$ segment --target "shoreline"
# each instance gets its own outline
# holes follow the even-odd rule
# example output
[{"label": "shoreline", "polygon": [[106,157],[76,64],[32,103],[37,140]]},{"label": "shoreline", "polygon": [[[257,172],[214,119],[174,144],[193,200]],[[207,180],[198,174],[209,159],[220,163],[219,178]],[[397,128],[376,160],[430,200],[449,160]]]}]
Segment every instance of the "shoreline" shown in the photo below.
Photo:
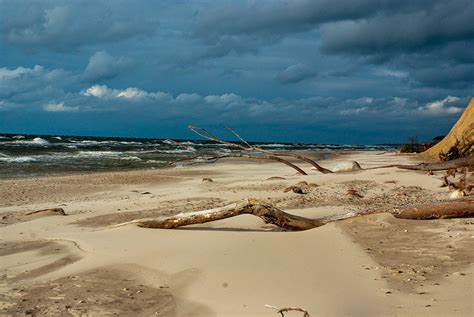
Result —
[{"label": "shoreline", "polygon": [[[4,176],[0,175],[0,181],[37,179],[63,177],[72,177],[76,176],[78,177],[90,175],[104,175],[124,173],[139,173],[171,170],[217,164],[220,162],[211,163],[200,163],[184,165],[180,167],[173,166],[171,163],[168,165],[160,167],[153,167],[145,168],[141,167],[126,169],[126,168],[103,170],[79,171],[62,171],[49,174],[44,173],[40,174],[26,175],[6,175]],[[348,151],[320,152],[316,151],[312,152],[300,151],[292,151],[289,153],[299,153],[307,156],[319,162],[323,162],[340,157],[350,156],[362,152],[367,152],[365,151],[358,151],[346,150]],[[243,158],[229,158],[220,160],[221,161],[231,160],[236,163],[252,163],[256,160]],[[286,158],[291,162],[301,162],[296,159],[289,157],[291,158]],[[382,151],[374,151],[372,152],[389,153],[396,153],[398,152]],[[273,163],[272,159],[271,160],[263,161],[263,163]],[[277,153],[286,153],[283,151],[278,151]]]},{"label": "shoreline", "polygon": [[[335,174],[319,174],[304,163],[300,165],[311,175],[301,176],[285,165],[272,162],[231,160],[180,168],[32,178],[0,180],[0,209],[2,242],[0,249],[0,313],[23,314],[29,310],[43,314],[109,313],[172,316],[218,316],[234,314],[244,316],[273,316],[276,312],[263,306],[299,306],[308,310],[311,316],[340,316],[353,315],[376,316],[442,315],[467,316],[472,312],[472,289],[474,229],[468,219],[449,219],[429,221],[406,221],[380,214],[355,218],[302,232],[283,232],[249,215],[173,230],[145,229],[130,225],[112,229],[114,224],[135,219],[167,215],[216,207],[244,198],[254,197],[269,202],[290,213],[313,217],[381,207],[385,208],[447,199],[449,192],[438,184],[441,173],[430,175],[420,172],[387,169]],[[320,162],[325,167],[332,167],[340,161],[355,160],[367,167],[395,163],[405,164],[416,161],[412,156],[389,153],[354,152]],[[69,216],[27,217],[25,212],[54,207],[62,207]],[[283,189],[302,180],[317,184],[306,194],[284,193]],[[345,194],[348,189],[356,189],[364,198],[356,198]],[[203,182],[202,178],[212,178],[214,182]],[[277,176],[285,179],[270,179]]]}]

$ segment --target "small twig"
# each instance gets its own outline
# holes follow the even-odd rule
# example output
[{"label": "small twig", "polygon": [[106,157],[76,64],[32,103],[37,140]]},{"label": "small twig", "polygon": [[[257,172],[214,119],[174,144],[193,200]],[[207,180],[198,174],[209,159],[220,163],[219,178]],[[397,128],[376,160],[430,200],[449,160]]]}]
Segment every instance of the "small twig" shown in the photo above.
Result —
[{"label": "small twig", "polygon": [[298,311],[303,313],[303,317],[310,317],[309,312],[299,307],[292,307],[280,308],[270,305],[265,305],[266,308],[270,308],[278,311],[276,312],[278,313],[283,317],[284,317],[284,313],[290,311]]}]

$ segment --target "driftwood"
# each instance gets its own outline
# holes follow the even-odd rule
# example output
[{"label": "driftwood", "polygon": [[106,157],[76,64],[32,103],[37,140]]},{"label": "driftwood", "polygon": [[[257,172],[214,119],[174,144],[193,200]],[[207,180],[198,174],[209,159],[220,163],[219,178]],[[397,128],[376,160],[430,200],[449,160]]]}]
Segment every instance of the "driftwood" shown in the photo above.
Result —
[{"label": "driftwood", "polygon": [[392,212],[396,218],[418,220],[443,219],[452,218],[474,217],[474,200],[459,200],[445,203],[435,203],[428,205],[416,206],[412,207],[408,207]]},{"label": "driftwood", "polygon": [[[225,158],[235,158],[235,157],[277,161],[286,165],[294,169],[301,175],[307,175],[306,172],[296,165],[281,157],[292,157],[310,164],[317,170],[322,173],[333,173],[333,171],[323,167],[311,159],[303,155],[296,153],[277,153],[263,149],[263,148],[250,144],[231,128],[225,128],[231,133],[242,143],[235,143],[222,140],[205,129],[190,125],[189,124],[188,129],[207,140],[239,149],[243,151],[257,152],[259,154],[240,154],[238,153],[207,157],[199,156],[195,156],[183,159],[178,161],[189,161],[199,159],[209,162],[213,162]],[[474,156],[469,156],[442,162],[432,163],[422,163],[414,165],[410,165],[396,164],[365,168],[360,169],[367,170],[387,168],[397,168],[409,170],[427,171],[428,172],[452,169],[464,167],[474,168]],[[176,141],[168,140],[179,146],[188,147]]]},{"label": "driftwood", "polygon": [[[225,128],[242,142],[242,144],[224,141],[214,135],[205,129],[189,125],[188,127],[191,131],[204,138],[211,141],[240,149],[240,150],[258,152],[264,154],[267,159],[271,159],[279,161],[283,163],[281,156],[286,157],[292,157],[310,164],[317,170],[322,173],[332,173],[332,171],[325,168],[321,166],[313,160],[303,155],[296,153],[275,153],[250,144],[245,140],[236,132],[230,128]],[[302,174],[306,176],[306,173]],[[279,158],[280,160],[275,159]]]},{"label": "driftwood", "polygon": [[422,163],[414,165],[404,165],[400,164],[380,166],[378,167],[365,168],[365,170],[377,169],[386,168],[391,168],[395,167],[397,168],[409,170],[428,171],[436,171],[447,170],[455,168],[465,167],[474,168],[474,156],[471,156],[448,161],[433,163]]},{"label": "driftwood", "polygon": [[[305,171],[296,165],[290,162],[275,155],[256,155],[240,153],[233,153],[231,154],[226,154],[214,156],[202,156],[198,155],[177,160],[171,163],[172,165],[179,162],[188,161],[196,161],[196,160],[212,163],[222,159],[231,158],[246,158],[260,160],[273,160],[284,164],[296,170],[299,174],[304,175],[308,175]],[[176,141],[172,141],[178,144],[180,143]],[[199,163],[198,161],[193,163]]]},{"label": "driftwood", "polygon": [[301,312],[303,313],[303,317],[310,317],[309,312],[299,307],[290,307],[280,308],[270,305],[265,305],[266,308],[270,308],[276,310],[282,317],[286,316],[284,314],[285,312],[294,311]]},{"label": "driftwood", "polygon": [[43,216],[56,215],[60,215],[64,216],[66,215],[65,211],[61,208],[52,208],[48,209],[40,210],[30,212],[25,215],[30,216]]},{"label": "driftwood", "polygon": [[375,213],[382,213],[387,212],[393,214],[396,218],[420,220],[449,218],[470,217],[474,216],[474,200],[462,200],[404,208],[393,210],[386,210],[362,213],[350,212],[345,214],[313,219],[290,214],[283,211],[269,204],[256,199],[250,198],[221,207],[199,211],[179,214],[171,217],[163,218],[155,218],[139,219],[116,225],[113,227],[137,223],[140,227],[151,228],[172,229],[188,225],[199,224],[220,220],[246,214],[254,215],[260,218],[267,224],[272,224],[289,231],[299,231],[311,229],[324,225],[328,223],[363,215]]}]

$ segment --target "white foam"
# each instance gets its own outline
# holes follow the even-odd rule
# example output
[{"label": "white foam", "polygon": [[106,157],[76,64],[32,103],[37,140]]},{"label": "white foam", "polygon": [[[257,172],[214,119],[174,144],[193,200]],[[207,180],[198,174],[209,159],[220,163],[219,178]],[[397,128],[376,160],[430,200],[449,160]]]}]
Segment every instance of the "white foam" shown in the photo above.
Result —
[{"label": "white foam", "polygon": [[184,149],[178,148],[180,149],[166,150],[158,150],[158,152],[162,153],[173,154],[188,153],[192,152],[196,152],[196,148],[195,150],[194,148],[189,146]]},{"label": "white foam", "polygon": [[122,152],[104,151],[79,151],[77,155],[77,156],[84,157],[92,157],[111,156],[119,156],[123,154]]},{"label": "white foam", "polygon": [[14,141],[11,143],[21,144],[38,145],[49,145],[50,143],[46,140],[39,137],[37,137],[32,140],[20,140]]},{"label": "white foam", "polygon": [[167,161],[157,160],[147,160],[146,163],[167,163]]},{"label": "white foam", "polygon": [[33,162],[37,160],[33,157],[29,156],[25,156],[13,157],[2,154],[1,156],[0,154],[0,162],[13,163],[22,163]]},{"label": "white foam", "polygon": [[273,144],[258,144],[255,146],[262,147],[291,147],[292,145],[281,144],[275,143]]},{"label": "white foam", "polygon": [[134,156],[127,156],[119,158],[122,160],[136,161],[140,161],[142,160],[138,157]]}]

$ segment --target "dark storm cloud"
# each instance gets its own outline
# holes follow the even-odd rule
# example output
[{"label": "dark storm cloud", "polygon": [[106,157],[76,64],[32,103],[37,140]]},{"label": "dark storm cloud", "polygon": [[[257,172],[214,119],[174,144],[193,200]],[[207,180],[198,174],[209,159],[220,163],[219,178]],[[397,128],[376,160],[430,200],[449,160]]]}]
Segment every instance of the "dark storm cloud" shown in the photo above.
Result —
[{"label": "dark storm cloud", "polygon": [[472,40],[474,36],[474,29],[471,24],[474,19],[474,2],[469,0],[465,1],[450,1],[435,3],[421,11],[408,12],[386,15],[378,15],[368,19],[336,22],[324,25],[321,30],[321,41],[323,50],[330,53],[351,53],[372,54],[387,50],[393,54],[398,54],[398,51],[410,51],[439,46],[447,43],[465,40]]},{"label": "dark storm cloud", "polygon": [[288,67],[276,75],[276,79],[283,83],[297,83],[309,78],[314,77],[316,73],[309,65],[299,63],[299,64],[292,65]]},{"label": "dark storm cloud", "polygon": [[425,68],[418,68],[412,71],[412,74],[415,80],[431,87],[457,88],[461,89],[466,88],[472,88],[474,81],[474,64],[441,65],[436,65],[435,62],[433,66]]},{"label": "dark storm cloud", "polygon": [[403,142],[406,135],[420,131],[420,137],[445,133],[462,111],[474,89],[473,18],[472,1],[431,1],[274,0],[244,1],[222,0],[161,1],[143,0],[132,1],[0,0],[0,132],[13,131],[22,125],[33,134],[30,122],[47,130],[53,117],[62,119],[65,131],[77,133],[85,126],[96,127],[104,134],[122,133],[117,122],[123,121],[140,135],[161,136],[156,131],[165,125],[171,138],[191,122],[213,126],[223,124],[248,130],[247,138],[291,138],[296,141],[335,142]]},{"label": "dark storm cloud", "polygon": [[131,61],[125,58],[121,57],[114,57],[109,54],[105,51],[99,51],[90,57],[89,62],[82,76],[82,80],[89,82],[97,82],[103,80],[110,79],[115,77],[126,70],[131,67],[132,63]]},{"label": "dark storm cloud", "polygon": [[[207,44],[210,51],[219,46],[222,54],[233,52],[245,52],[246,48],[254,52],[265,45],[272,45],[286,38],[296,35],[313,39],[318,42],[322,52],[330,55],[353,56],[359,59],[355,62],[381,65],[391,62],[395,63],[397,68],[411,74],[419,84],[436,87],[453,87],[464,87],[474,82],[467,71],[462,71],[460,65],[465,65],[468,70],[474,62],[474,29],[471,24],[474,19],[474,2],[470,0],[446,1],[350,1],[343,0],[327,1],[304,1],[267,1],[227,3],[202,14],[198,20],[198,36]],[[424,74],[428,72],[424,63],[447,65],[443,70],[449,72],[452,67],[452,73],[444,76],[445,80],[431,78]],[[317,35],[308,31],[317,30]],[[453,83],[457,78],[459,82]]]},{"label": "dark storm cloud", "polygon": [[409,10],[417,10],[424,9],[427,3],[432,3],[432,1],[410,1],[406,0],[396,1],[384,0],[380,1],[370,0],[353,1],[349,0],[316,0],[282,1],[261,0],[263,1],[244,1],[240,2],[230,1],[221,2],[216,8],[205,11],[200,17],[198,31],[203,37],[213,38],[225,35],[250,34],[280,34],[298,32],[314,27],[322,23],[334,21],[357,19],[369,17],[384,12],[403,12]]},{"label": "dark storm cloud", "polygon": [[37,1],[13,0],[1,0],[0,5],[0,28],[4,41],[12,45],[27,49],[40,48],[47,48],[55,50],[71,50],[85,45],[100,44],[109,42],[120,41],[139,36],[147,36],[153,34],[159,24],[153,14],[147,14],[145,8],[138,2],[129,7],[124,7],[125,1]]}]

